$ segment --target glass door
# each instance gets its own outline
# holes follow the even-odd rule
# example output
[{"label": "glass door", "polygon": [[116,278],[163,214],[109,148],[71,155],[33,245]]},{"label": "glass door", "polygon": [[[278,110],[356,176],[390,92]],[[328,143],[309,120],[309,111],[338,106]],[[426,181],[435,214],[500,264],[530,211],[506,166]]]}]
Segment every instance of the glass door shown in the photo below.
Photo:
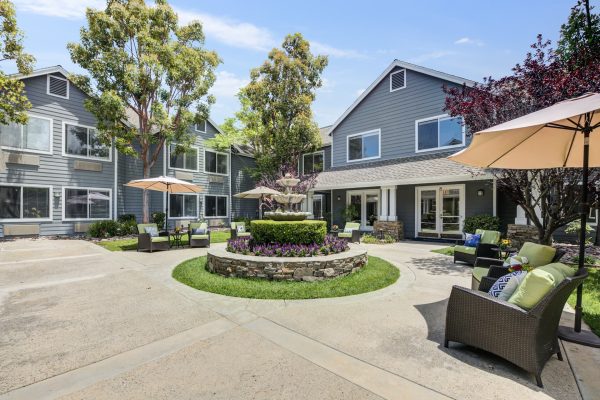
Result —
[{"label": "glass door", "polygon": [[451,234],[461,234],[461,230],[460,193],[460,189],[456,188],[442,188],[441,192],[442,200],[441,220],[442,228],[442,233]]},{"label": "glass door", "polygon": [[365,203],[366,205],[365,220],[362,225],[372,229],[375,222],[378,218],[379,200],[379,194],[366,194],[366,199]]},{"label": "glass door", "polygon": [[362,191],[351,191],[347,192],[347,206],[353,208],[354,214],[353,222],[360,222],[361,225],[360,229],[364,231],[372,231],[374,223],[378,220],[379,212],[379,190],[366,190]]},{"label": "glass door", "polygon": [[362,215],[363,217],[362,208],[362,195],[360,194],[351,194],[349,200],[349,204],[347,205],[351,208],[352,216],[352,221],[355,222],[361,222],[361,226],[362,224]]},{"label": "glass door", "polygon": [[419,190],[420,206],[419,215],[420,217],[419,232],[438,234],[437,201],[437,190]]},{"label": "glass door", "polygon": [[438,237],[462,235],[462,228],[464,216],[465,201],[464,200],[464,185],[454,185],[450,186],[417,187],[417,219],[416,236]]}]

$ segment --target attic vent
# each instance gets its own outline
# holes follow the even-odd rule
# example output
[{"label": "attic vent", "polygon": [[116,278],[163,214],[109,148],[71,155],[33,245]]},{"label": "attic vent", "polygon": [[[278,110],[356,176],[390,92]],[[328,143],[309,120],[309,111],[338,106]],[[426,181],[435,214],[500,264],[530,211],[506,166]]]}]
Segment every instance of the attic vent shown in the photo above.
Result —
[{"label": "attic vent", "polygon": [[390,92],[405,88],[406,86],[406,71],[407,70],[403,69],[394,72],[390,74]]},{"label": "attic vent", "polygon": [[47,90],[47,94],[63,98],[68,99],[69,95],[69,83],[67,79],[60,77],[52,75],[48,75]]}]

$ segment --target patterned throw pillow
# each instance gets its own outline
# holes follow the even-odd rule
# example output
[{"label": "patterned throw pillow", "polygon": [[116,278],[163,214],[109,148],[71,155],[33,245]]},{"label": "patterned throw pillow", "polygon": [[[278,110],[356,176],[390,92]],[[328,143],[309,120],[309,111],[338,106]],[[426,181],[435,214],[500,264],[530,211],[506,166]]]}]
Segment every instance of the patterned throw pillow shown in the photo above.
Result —
[{"label": "patterned throw pillow", "polygon": [[351,233],[353,232],[353,228],[346,228],[348,227],[344,228],[344,233]]},{"label": "patterned throw pillow", "polygon": [[477,247],[481,239],[481,235],[479,234],[471,234],[467,233],[465,239],[464,245],[467,247]]},{"label": "patterned throw pillow", "polygon": [[[494,297],[499,297],[502,292],[513,278],[517,277],[525,272],[523,271],[517,271],[510,273],[499,278],[490,289],[488,293]],[[515,279],[516,282],[519,279]],[[510,297],[510,295],[506,298]],[[516,290],[516,285],[515,288]]]},{"label": "patterned throw pillow", "polygon": [[237,233],[243,233],[247,230],[245,230],[245,225],[237,225],[236,228]]},{"label": "patterned throw pillow", "polygon": [[158,231],[157,227],[153,226],[148,226],[150,227],[145,227],[145,232],[149,234],[152,237],[158,237]]},{"label": "patterned throw pillow", "polygon": [[206,234],[206,229],[201,227],[200,227],[193,229],[193,234],[199,235],[203,235]]},{"label": "patterned throw pillow", "polygon": [[510,256],[504,261],[503,266],[506,267],[512,268],[519,267],[523,265],[528,264],[529,262],[528,258],[523,256]]},{"label": "patterned throw pillow", "polygon": [[501,300],[507,301],[514,293],[527,275],[527,271],[513,271],[514,276],[507,282],[505,286],[497,297]]}]

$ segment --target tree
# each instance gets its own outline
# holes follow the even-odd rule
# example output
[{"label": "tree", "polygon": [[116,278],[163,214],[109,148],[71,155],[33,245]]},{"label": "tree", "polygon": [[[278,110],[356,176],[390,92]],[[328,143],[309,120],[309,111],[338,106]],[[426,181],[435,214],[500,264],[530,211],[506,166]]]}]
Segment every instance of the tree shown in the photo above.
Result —
[{"label": "tree", "polygon": [[575,65],[581,65],[598,59],[600,55],[600,15],[592,13],[593,8],[589,4],[589,0],[579,0],[573,8],[567,22],[561,26],[561,33],[557,48],[557,53],[563,61],[573,61]]},{"label": "tree", "polygon": [[[220,62],[216,52],[204,50],[204,38],[201,22],[195,21],[185,26],[179,26],[177,15],[165,0],[156,0],[153,6],[146,5],[143,0],[111,0],[104,11],[88,9],[86,13],[88,27],[81,28],[81,42],[68,44],[72,60],[86,70],[90,76],[76,76],[72,78],[92,96],[85,103],[86,108],[97,117],[99,136],[103,142],[109,143],[113,140],[121,153],[141,158],[144,178],[149,178],[151,169],[166,144],[177,143],[177,152],[186,152],[195,137],[188,128],[194,123],[200,123],[207,118],[210,104],[215,100],[207,94],[215,79],[214,70]],[[144,190],[143,203],[143,219],[146,223],[149,218],[149,194]]]},{"label": "tree", "polygon": [[[34,57],[26,53],[22,44],[23,38],[23,34],[17,25],[15,10],[11,1],[3,0],[0,3],[0,51],[1,57],[0,61],[7,61],[14,62],[19,73],[23,75],[29,74],[32,71],[35,61]],[[0,124],[4,125],[13,122],[24,124],[27,122],[27,111],[31,105],[25,94],[24,87],[24,83],[20,80],[15,79],[0,70]]]}]

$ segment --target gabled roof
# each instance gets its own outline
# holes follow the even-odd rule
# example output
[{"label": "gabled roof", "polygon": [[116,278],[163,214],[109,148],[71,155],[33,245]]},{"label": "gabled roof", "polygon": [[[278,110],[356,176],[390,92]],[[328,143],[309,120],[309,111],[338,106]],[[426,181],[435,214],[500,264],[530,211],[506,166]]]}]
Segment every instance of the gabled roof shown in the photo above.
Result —
[{"label": "gabled roof", "polygon": [[434,77],[450,82],[461,85],[474,86],[476,82],[450,74],[417,65],[399,60],[394,60],[370,86],[365,90],[361,94],[339,118],[335,122],[329,129],[329,136],[333,132],[340,123],[354,110],[383,79],[385,79],[392,70],[398,67],[410,70]]},{"label": "gabled roof", "polygon": [[29,74],[12,74],[11,77],[18,79],[23,79],[35,77],[49,74],[58,73],[62,74],[65,78],[69,78],[69,72],[60,65],[48,67],[34,70]]}]

